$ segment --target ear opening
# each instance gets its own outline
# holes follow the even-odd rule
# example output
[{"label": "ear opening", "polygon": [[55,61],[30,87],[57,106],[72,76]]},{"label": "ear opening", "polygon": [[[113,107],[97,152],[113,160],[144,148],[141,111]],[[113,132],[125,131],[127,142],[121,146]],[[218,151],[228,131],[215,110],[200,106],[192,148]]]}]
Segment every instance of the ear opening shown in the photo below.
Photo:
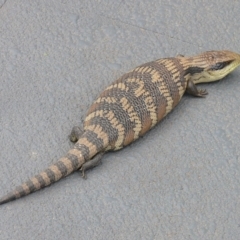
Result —
[{"label": "ear opening", "polygon": [[186,70],[184,75],[191,74],[189,75],[194,75],[194,74],[203,72],[204,70],[204,68],[196,67],[191,67]]}]

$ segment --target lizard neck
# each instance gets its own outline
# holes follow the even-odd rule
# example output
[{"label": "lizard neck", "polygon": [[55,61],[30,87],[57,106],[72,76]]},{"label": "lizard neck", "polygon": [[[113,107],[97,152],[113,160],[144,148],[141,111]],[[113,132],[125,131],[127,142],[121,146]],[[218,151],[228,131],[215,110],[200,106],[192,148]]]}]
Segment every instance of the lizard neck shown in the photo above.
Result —
[{"label": "lizard neck", "polygon": [[194,57],[180,57],[180,61],[182,65],[184,70],[183,72],[185,81],[187,82],[190,78],[192,80],[194,84],[196,84],[204,82],[208,82],[208,79],[206,75],[205,68],[207,66],[203,65],[203,62],[201,58],[197,56]]}]

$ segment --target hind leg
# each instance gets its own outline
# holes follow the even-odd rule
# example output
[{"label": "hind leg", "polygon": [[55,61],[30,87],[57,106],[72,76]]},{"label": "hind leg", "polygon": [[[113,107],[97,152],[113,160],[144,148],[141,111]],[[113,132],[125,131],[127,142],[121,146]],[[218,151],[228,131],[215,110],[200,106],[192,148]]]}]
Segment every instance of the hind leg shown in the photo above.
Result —
[{"label": "hind leg", "polygon": [[74,126],[72,130],[70,135],[69,136],[70,141],[73,142],[77,142],[80,137],[81,137],[84,132],[83,128],[76,126]]},{"label": "hind leg", "polygon": [[180,54],[179,54],[175,57],[180,58],[184,57],[184,55]]},{"label": "hind leg", "polygon": [[85,173],[86,170],[93,168],[99,165],[104,154],[104,152],[101,152],[96,155],[90,160],[86,162],[81,166],[80,171],[82,172],[82,176],[85,180],[87,177]]}]

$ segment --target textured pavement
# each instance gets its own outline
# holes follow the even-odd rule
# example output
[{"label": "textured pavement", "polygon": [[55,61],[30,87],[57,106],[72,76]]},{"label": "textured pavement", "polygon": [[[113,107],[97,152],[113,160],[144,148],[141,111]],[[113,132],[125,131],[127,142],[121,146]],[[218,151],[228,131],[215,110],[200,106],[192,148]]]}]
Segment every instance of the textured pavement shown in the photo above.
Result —
[{"label": "textured pavement", "polygon": [[[197,1],[170,0],[164,1],[131,1],[117,0],[113,1],[75,0],[37,0],[33,1],[21,0],[0,0],[0,196],[4,195],[15,186],[44,169],[66,153],[72,145],[67,138],[73,125],[80,125],[90,104],[107,85],[127,71],[143,63],[162,57],[174,56],[178,54],[191,55],[207,50],[218,49],[227,49],[240,52],[239,20],[240,2],[220,0],[216,1],[201,0]],[[0,206],[0,240],[53,239],[172,239],[176,240],[205,239],[240,239],[240,113],[239,109],[240,93],[240,68],[222,81],[203,85],[210,92],[205,100],[185,95],[175,110],[156,127],[137,142],[119,152],[106,154],[100,166],[88,172],[88,179],[84,182],[79,173],[75,173],[48,188],[8,204]]]}]

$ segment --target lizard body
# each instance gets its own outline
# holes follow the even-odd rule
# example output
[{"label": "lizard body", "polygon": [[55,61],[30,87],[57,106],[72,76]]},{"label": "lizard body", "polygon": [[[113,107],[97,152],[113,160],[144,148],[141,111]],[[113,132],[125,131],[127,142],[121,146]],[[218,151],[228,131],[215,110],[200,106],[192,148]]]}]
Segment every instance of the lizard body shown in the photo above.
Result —
[{"label": "lizard body", "polygon": [[73,148],[62,158],[42,172],[27,181],[0,199],[0,205],[24,196],[43,188],[53,183],[77,170],[82,170],[83,176],[86,169],[96,166],[99,162],[105,152],[118,150],[130,144],[144,134],[153,127],[177,105],[185,92],[200,97],[204,97],[207,93],[205,90],[197,89],[195,85],[202,82],[211,82],[221,79],[240,65],[240,55],[236,53],[224,50],[226,51],[210,51],[191,57],[180,56],[169,58],[165,58],[150,62],[142,65],[125,74],[105,89],[91,106],[85,119],[83,132],[80,128],[74,127],[71,136],[71,140],[76,142]]}]

